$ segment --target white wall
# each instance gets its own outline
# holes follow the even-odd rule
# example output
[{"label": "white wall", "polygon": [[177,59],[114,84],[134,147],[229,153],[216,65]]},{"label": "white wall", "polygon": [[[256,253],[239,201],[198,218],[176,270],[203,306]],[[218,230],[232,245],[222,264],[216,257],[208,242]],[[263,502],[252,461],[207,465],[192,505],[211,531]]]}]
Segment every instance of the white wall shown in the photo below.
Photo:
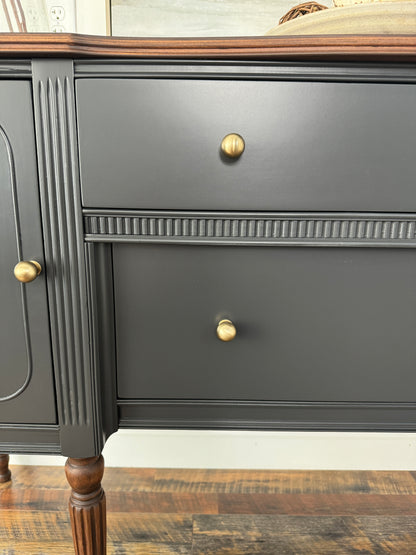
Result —
[{"label": "white wall", "polygon": [[76,0],[77,22],[77,32],[82,34],[99,35],[103,35],[110,34],[109,19],[109,0]]},{"label": "white wall", "polygon": [[[111,0],[112,10],[113,35],[173,37],[184,36],[200,37],[205,36],[226,36],[263,35],[278,24],[279,20],[290,9],[302,0],[154,0]],[[319,0],[326,5],[331,5],[331,0]]]},{"label": "white wall", "polygon": [[[416,470],[416,434],[312,432],[253,432],[207,431],[121,430],[109,439],[103,453],[108,466],[148,467],[220,468],[285,469],[382,470]],[[63,465],[66,460],[62,457],[16,455],[11,457],[11,464],[46,464]]]},{"label": "white wall", "polygon": [[[291,8],[300,2],[295,0],[221,0],[76,0],[77,12],[77,32],[85,34],[95,34],[99,35],[110,34],[109,24],[110,16],[110,1],[113,27],[113,35],[118,36],[164,37],[193,36],[220,36],[263,35],[278,24],[279,20]],[[320,3],[331,6],[332,0],[320,0]]]}]

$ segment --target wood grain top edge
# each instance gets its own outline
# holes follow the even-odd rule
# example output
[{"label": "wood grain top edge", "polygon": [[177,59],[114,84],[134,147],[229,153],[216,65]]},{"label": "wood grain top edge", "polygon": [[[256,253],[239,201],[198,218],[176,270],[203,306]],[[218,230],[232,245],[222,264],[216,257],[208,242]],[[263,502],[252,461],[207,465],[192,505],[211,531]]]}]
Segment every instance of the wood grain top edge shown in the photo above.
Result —
[{"label": "wood grain top edge", "polygon": [[0,57],[22,56],[39,57],[114,57],[177,58],[200,59],[206,58],[225,59],[291,59],[354,60],[395,61],[412,62],[416,61],[416,35],[340,35],[304,36],[200,38],[183,38],[177,39],[149,38],[106,37],[75,34],[0,33]]}]

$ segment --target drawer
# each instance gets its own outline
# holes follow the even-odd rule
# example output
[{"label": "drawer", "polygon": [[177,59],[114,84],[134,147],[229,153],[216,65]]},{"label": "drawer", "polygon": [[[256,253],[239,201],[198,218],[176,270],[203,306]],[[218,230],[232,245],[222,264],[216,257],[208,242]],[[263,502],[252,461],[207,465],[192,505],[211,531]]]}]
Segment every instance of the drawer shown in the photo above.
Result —
[{"label": "drawer", "polygon": [[[113,248],[117,349],[118,394],[121,399],[188,399],[329,402],[414,402],[416,386],[416,257],[412,249],[268,247],[254,247],[128,244],[115,244]],[[223,319],[234,321],[237,333],[233,341],[223,342],[216,335],[217,323]]]},{"label": "drawer", "polygon": [[[261,81],[146,79],[86,79],[77,80],[77,100],[83,204],[88,207],[201,210],[275,210],[416,211],[415,156],[416,132],[416,87],[408,84],[340,83]],[[226,158],[220,151],[221,140],[230,132],[242,135],[246,149],[238,159]]]}]

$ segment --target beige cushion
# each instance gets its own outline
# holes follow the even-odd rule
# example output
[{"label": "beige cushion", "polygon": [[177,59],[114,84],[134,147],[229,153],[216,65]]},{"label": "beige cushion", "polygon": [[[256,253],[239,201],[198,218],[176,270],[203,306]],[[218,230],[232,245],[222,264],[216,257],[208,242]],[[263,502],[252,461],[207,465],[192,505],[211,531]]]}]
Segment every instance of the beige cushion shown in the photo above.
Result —
[{"label": "beige cushion", "polygon": [[416,2],[396,2],[377,2],[369,4],[360,4],[344,7],[338,7],[302,16],[275,27],[268,31],[265,35],[309,35],[342,34],[416,34]]}]

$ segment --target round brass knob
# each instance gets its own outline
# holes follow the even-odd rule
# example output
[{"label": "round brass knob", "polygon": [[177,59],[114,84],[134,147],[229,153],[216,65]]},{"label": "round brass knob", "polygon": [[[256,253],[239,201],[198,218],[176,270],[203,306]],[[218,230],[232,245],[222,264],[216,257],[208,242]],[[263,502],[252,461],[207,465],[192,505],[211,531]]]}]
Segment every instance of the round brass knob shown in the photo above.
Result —
[{"label": "round brass knob", "polygon": [[31,282],[36,279],[37,276],[41,273],[42,269],[40,265],[37,261],[32,260],[28,261],[22,261],[17,264],[14,269],[14,274],[17,280],[23,283]]},{"label": "round brass knob", "polygon": [[245,141],[240,135],[233,133],[226,135],[223,139],[221,143],[221,150],[227,157],[235,159],[241,156],[244,151],[245,147]]},{"label": "round brass knob", "polygon": [[235,338],[237,331],[235,326],[229,319],[224,319],[219,322],[216,330],[218,338],[222,341],[227,342],[232,340]]}]

